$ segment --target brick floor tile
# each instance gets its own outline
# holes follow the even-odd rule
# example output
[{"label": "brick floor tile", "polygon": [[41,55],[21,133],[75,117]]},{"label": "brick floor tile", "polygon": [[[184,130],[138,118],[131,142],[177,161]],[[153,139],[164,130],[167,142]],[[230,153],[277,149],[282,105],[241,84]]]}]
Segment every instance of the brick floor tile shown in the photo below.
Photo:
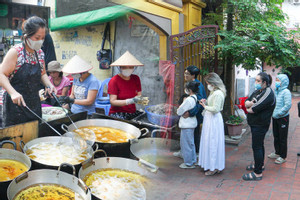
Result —
[{"label": "brick floor tile", "polygon": [[299,200],[300,198],[300,193],[291,193],[289,200]]},{"label": "brick floor tile", "polygon": [[271,194],[271,196],[269,200],[289,200],[289,193],[282,193],[273,191]]},{"label": "brick floor tile", "polygon": [[291,191],[291,184],[288,183],[276,182],[273,187],[273,191],[285,193],[290,193]]},{"label": "brick floor tile", "polygon": [[187,198],[187,200],[206,200],[211,193],[210,192],[198,191],[194,193]]},{"label": "brick floor tile", "polygon": [[248,196],[244,196],[237,194],[233,194],[235,195],[229,195],[227,199],[228,200],[248,200]]}]

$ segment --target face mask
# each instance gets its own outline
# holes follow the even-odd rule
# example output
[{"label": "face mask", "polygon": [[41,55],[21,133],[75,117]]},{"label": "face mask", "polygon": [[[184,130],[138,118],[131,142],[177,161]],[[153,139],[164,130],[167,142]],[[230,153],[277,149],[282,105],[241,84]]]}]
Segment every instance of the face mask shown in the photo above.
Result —
[{"label": "face mask", "polygon": [[258,90],[262,89],[262,88],[261,84],[255,84],[255,89]]},{"label": "face mask", "polygon": [[185,94],[190,95],[190,93],[188,89],[185,89]]},{"label": "face mask", "polygon": [[211,91],[215,88],[213,86],[209,84],[207,87],[209,91]]},{"label": "face mask", "polygon": [[75,79],[79,79],[81,76],[81,74],[72,74],[72,77]]},{"label": "face mask", "polygon": [[276,80],[275,85],[275,86],[278,90],[279,86],[280,88],[281,82],[277,82]]},{"label": "face mask", "polygon": [[28,40],[27,43],[30,48],[37,51],[38,50],[40,50],[43,44],[44,40],[42,40],[34,41],[29,38],[26,40]]},{"label": "face mask", "polygon": [[133,73],[134,69],[123,69],[125,70],[121,70],[122,75],[126,77],[128,77]]}]

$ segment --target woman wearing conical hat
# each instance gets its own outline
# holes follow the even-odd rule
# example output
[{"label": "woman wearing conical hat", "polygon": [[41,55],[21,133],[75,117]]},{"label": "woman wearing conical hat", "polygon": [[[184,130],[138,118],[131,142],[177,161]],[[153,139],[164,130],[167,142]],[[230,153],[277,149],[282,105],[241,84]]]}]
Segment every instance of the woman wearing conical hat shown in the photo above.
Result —
[{"label": "woman wearing conical hat", "polygon": [[65,73],[71,74],[73,78],[73,85],[72,90],[70,96],[60,97],[61,103],[67,103],[72,104],[71,109],[71,113],[77,113],[87,111],[90,117],[95,111],[95,101],[98,91],[100,87],[100,83],[94,75],[89,72],[93,67],[87,62],[81,58],[77,55],[76,55],[63,67],[62,71]]},{"label": "woman wearing conical hat", "polygon": [[108,93],[110,96],[110,100],[111,106],[109,114],[110,116],[118,118],[127,119],[132,115],[133,117],[136,112],[136,108],[135,104],[139,102],[142,92],[140,79],[137,75],[133,74],[135,66],[143,66],[143,64],[136,59],[129,51],[126,51],[120,58],[111,64],[111,66],[115,66],[119,67],[120,73],[114,76],[110,81],[108,85]]}]

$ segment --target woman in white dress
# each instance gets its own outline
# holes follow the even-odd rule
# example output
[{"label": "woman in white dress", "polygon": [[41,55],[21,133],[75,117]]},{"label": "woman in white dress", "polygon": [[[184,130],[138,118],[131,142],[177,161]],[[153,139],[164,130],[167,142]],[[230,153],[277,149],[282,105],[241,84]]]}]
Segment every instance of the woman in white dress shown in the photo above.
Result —
[{"label": "woman in white dress", "polygon": [[219,76],[215,73],[209,73],[205,78],[207,85],[209,91],[210,89],[210,94],[207,101],[204,99],[200,100],[200,104],[204,107],[204,118],[201,136],[199,154],[199,166],[205,170],[205,175],[209,176],[214,174],[219,173],[225,168],[225,148],[224,127],[223,120],[222,116],[220,112],[223,110],[224,102],[226,94],[226,90],[225,86]]}]

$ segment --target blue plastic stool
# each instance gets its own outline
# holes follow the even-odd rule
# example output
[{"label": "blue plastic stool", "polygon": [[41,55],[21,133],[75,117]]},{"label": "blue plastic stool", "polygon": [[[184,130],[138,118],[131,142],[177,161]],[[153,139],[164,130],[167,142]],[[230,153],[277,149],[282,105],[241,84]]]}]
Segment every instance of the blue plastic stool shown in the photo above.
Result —
[{"label": "blue plastic stool", "polygon": [[96,104],[96,108],[103,108],[105,112],[105,116],[106,114],[108,116],[111,105],[112,104],[99,104],[97,101]]}]

